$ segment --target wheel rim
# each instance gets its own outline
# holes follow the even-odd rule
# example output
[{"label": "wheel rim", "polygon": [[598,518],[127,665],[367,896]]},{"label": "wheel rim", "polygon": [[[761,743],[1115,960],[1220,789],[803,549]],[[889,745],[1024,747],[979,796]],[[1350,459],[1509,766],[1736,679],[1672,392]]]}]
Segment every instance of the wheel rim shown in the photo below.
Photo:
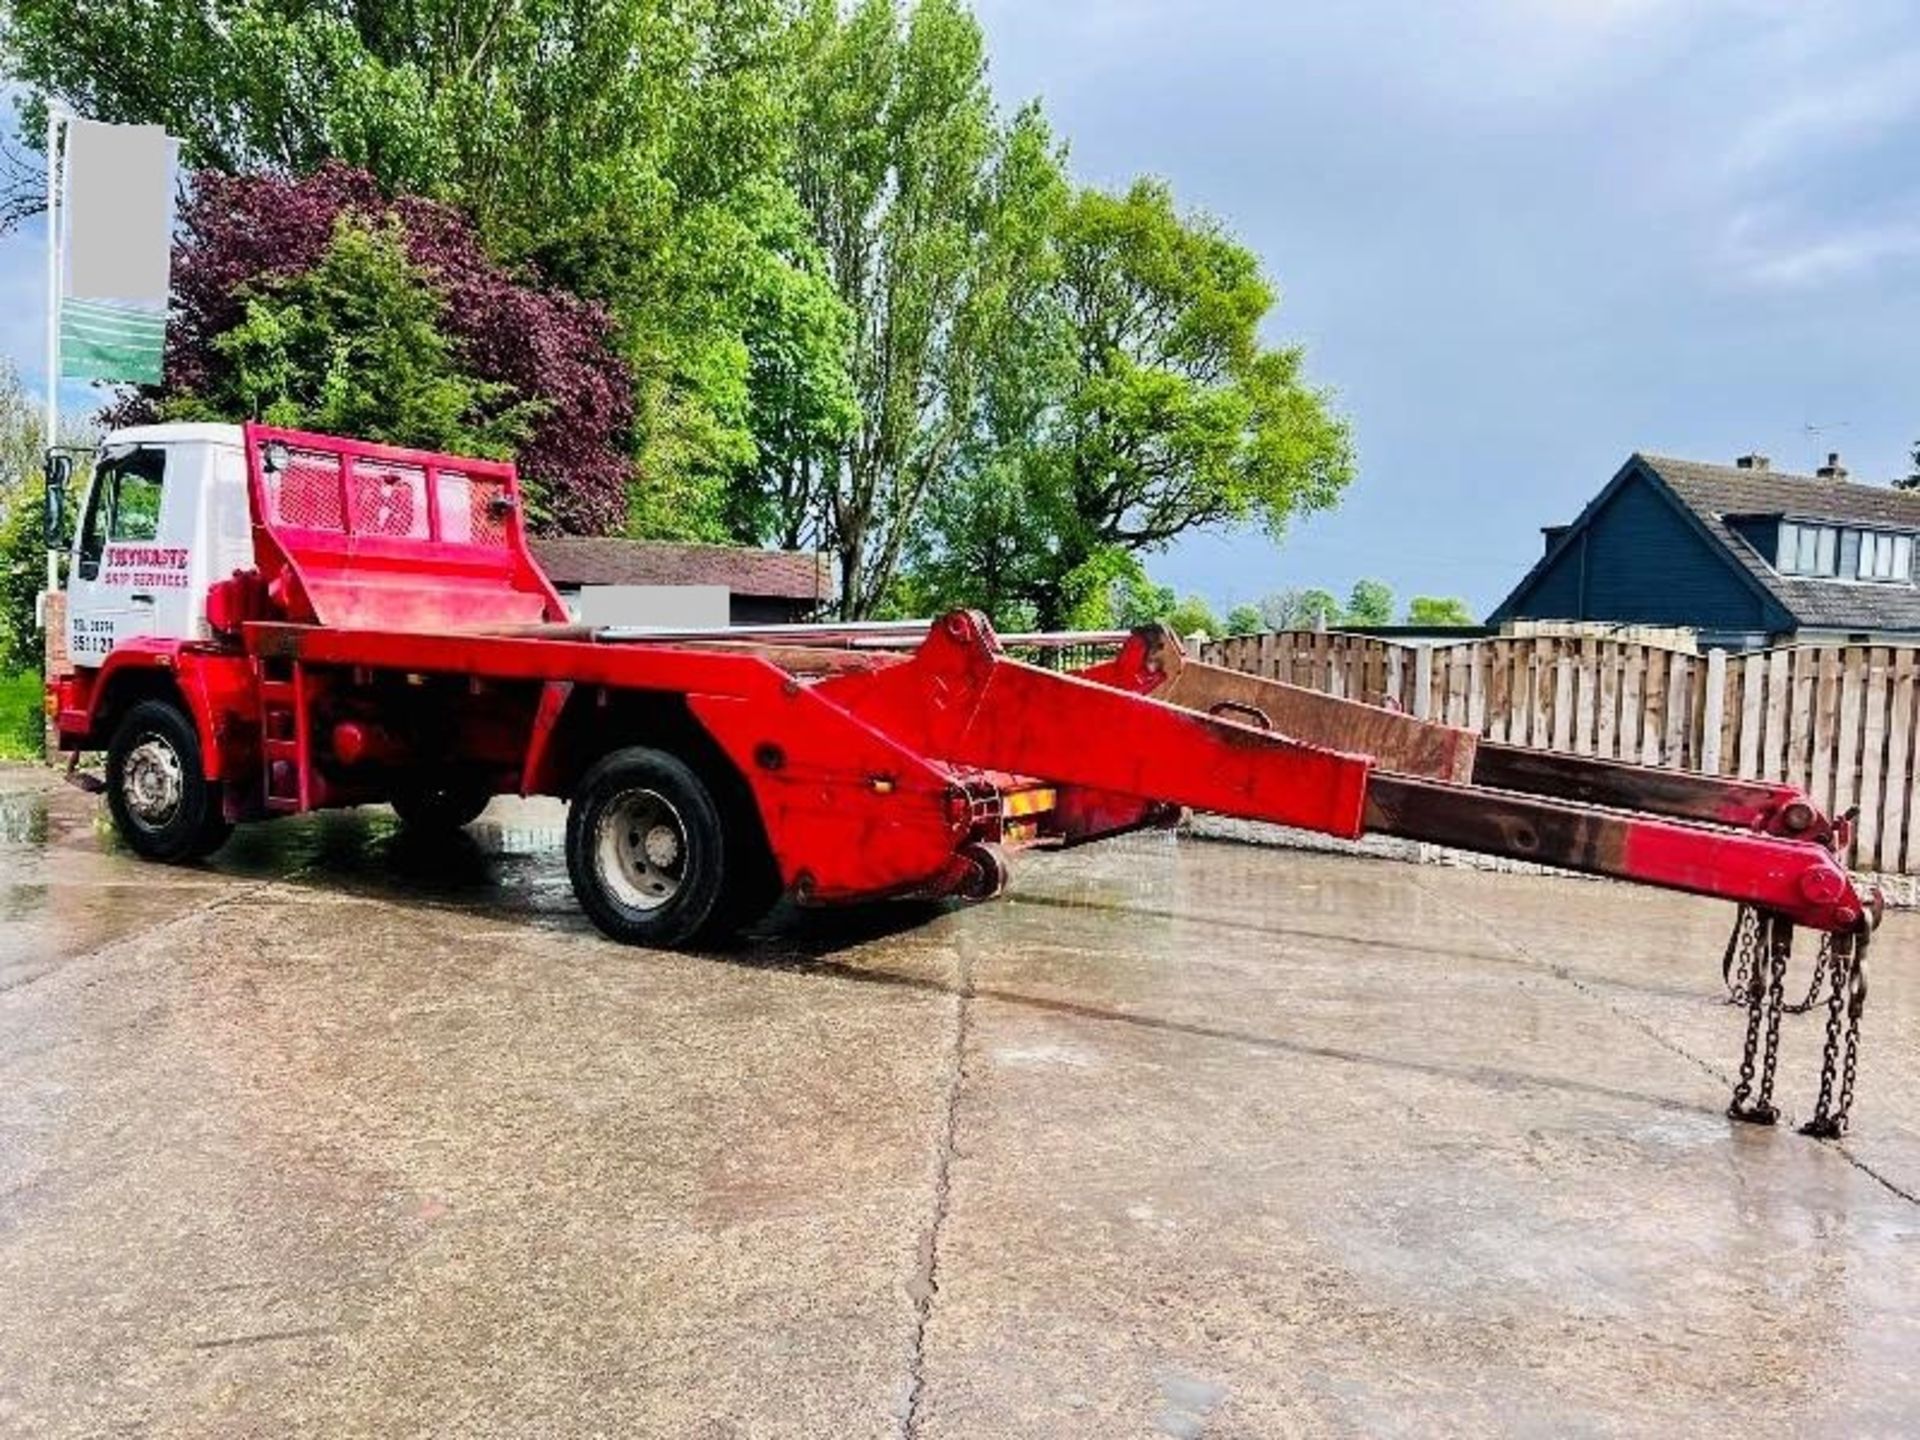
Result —
[{"label": "wheel rim", "polygon": [[184,769],[177,749],[163,736],[149,732],[130,750],[122,767],[121,788],[128,813],[136,822],[149,829],[162,829],[176,817],[183,803],[185,790]]},{"label": "wheel rim", "polygon": [[595,852],[596,864],[606,888],[622,905],[641,911],[656,911],[675,900],[685,881],[689,850],[686,827],[676,807],[655,791],[642,789],[622,793],[607,804],[597,824]]}]

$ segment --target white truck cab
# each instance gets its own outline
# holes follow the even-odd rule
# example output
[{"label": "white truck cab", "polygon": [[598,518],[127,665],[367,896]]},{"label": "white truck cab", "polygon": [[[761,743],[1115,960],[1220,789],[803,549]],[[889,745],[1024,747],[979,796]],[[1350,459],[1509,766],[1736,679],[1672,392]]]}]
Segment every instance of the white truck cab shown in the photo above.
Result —
[{"label": "white truck cab", "polygon": [[141,635],[186,641],[210,638],[205,607],[210,585],[253,563],[243,432],[239,425],[178,423],[126,428],[110,432],[97,451],[91,484],[78,508],[70,555],[66,625],[70,663],[80,668],[97,668],[117,644]]}]

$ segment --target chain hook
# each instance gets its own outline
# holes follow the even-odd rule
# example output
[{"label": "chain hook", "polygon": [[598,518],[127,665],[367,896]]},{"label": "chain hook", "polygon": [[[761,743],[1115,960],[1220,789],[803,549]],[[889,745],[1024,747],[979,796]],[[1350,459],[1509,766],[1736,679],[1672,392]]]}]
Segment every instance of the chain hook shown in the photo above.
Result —
[{"label": "chain hook", "polygon": [[[1755,921],[1743,949],[1741,969],[1746,976],[1747,1023],[1738,1083],[1727,1113],[1733,1120],[1759,1125],[1774,1125],[1780,1114],[1771,1101],[1776,1077],[1784,979],[1791,951],[1793,927],[1784,917],[1755,913]],[[1759,1058],[1757,1094],[1755,1086],[1756,1052],[1760,1051],[1764,1025],[1764,1054]]]}]

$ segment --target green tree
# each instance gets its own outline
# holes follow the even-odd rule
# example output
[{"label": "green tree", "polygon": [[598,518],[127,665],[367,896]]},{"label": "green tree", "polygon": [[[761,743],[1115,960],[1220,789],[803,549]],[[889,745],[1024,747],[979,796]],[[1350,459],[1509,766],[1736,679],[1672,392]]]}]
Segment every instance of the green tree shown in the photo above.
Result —
[{"label": "green tree", "polygon": [[1199,634],[1214,638],[1226,633],[1225,628],[1204,599],[1191,594],[1183,598],[1162,617],[1167,625],[1183,638]]},{"label": "green tree", "polygon": [[1132,565],[1112,581],[1109,590],[1109,607],[1098,623],[1126,628],[1148,624],[1164,619],[1178,604],[1176,593],[1171,587],[1156,584],[1138,565]]},{"label": "green tree", "polygon": [[1226,633],[1226,629],[1203,598],[1191,594],[1179,599],[1171,587],[1157,584],[1130,558],[1107,589],[1107,602],[1103,613],[1090,613],[1085,605],[1070,623],[1088,628],[1130,628],[1155,622],[1164,622],[1184,637],[1201,631],[1213,637]]},{"label": "green tree", "polygon": [[[728,491],[725,529],[731,539],[795,549],[818,538],[818,478],[856,431],[861,411],[849,369],[855,317],[826,281],[823,264],[807,238],[798,233],[789,238],[795,259],[791,267],[765,267],[756,280],[748,332],[750,360],[749,422],[755,445],[753,461],[734,472]],[[795,206],[795,224],[804,224]]]},{"label": "green tree", "polygon": [[1303,605],[1304,590],[1290,589],[1264,595],[1256,602],[1265,630],[1284,631],[1310,627],[1304,618]]},{"label": "green tree", "polygon": [[1264,348],[1257,335],[1276,298],[1253,254],[1210,219],[1182,217],[1165,185],[1143,179],[1121,195],[1082,190],[1062,208],[1056,221],[1051,280],[1030,323],[1050,327],[1023,379],[1034,438],[1013,456],[1026,497],[1017,511],[1032,527],[1022,539],[1034,574],[1024,583],[1040,624],[1058,624],[1075,610],[1091,576],[1109,573],[1115,556],[1149,555],[1188,531],[1258,522],[1277,534],[1293,515],[1333,504],[1352,473],[1347,429],[1303,378],[1300,350]]},{"label": "green tree", "polygon": [[1344,613],[1337,598],[1329,591],[1318,587],[1275,592],[1265,596],[1257,603],[1264,628],[1275,631],[1304,630],[1333,627],[1343,622]]},{"label": "green tree", "polygon": [[1478,623],[1464,600],[1454,597],[1415,596],[1409,602],[1406,620],[1407,624],[1433,627],[1471,627]]},{"label": "green tree", "polygon": [[1299,625],[1295,628],[1312,629],[1333,628],[1345,623],[1345,616],[1337,599],[1331,592],[1321,588],[1313,587],[1301,592],[1299,598]]},{"label": "green tree", "polygon": [[[38,405],[27,395],[11,362],[0,361],[0,670],[41,671],[44,657],[43,638],[36,623],[37,599],[46,582],[46,551],[44,543],[44,416]],[[70,420],[62,424],[61,444],[75,447],[91,445],[93,437],[85,425]],[[76,492],[85,486],[77,474],[74,484]]]},{"label": "green tree", "polygon": [[1234,606],[1229,610],[1225,620],[1225,633],[1234,636],[1258,634],[1266,628],[1260,608],[1253,604],[1242,603]]},{"label": "green tree", "polygon": [[[972,503],[945,507],[956,529],[945,578],[958,584],[972,556],[986,556],[990,608],[1001,613],[1013,597],[996,588],[1020,506],[995,506],[994,457],[980,450],[982,432],[1027,422],[1006,383],[1006,356],[1033,338],[1030,327],[1055,211],[1065,196],[1055,144],[1036,110],[1025,110],[1003,125],[987,85],[985,47],[979,24],[958,0],[864,0],[844,15],[835,0],[808,0],[798,31],[802,57],[793,177],[838,296],[855,318],[850,357],[859,423],[843,443],[794,454],[776,477],[783,533],[796,536],[809,519],[837,556],[844,614],[860,617],[884,607],[904,563],[917,554],[930,499],[958,482],[973,463]],[[923,575],[919,589],[943,590],[939,581]],[[978,600],[961,585],[950,598]]]},{"label": "green tree", "polygon": [[43,640],[36,622],[38,597],[46,583],[46,551],[43,541],[44,485],[36,474],[32,479],[10,487],[5,506],[0,509],[0,675],[21,671],[39,672],[44,666]]},{"label": "green tree", "polygon": [[714,537],[764,521],[730,493],[761,464],[757,425],[777,439],[776,415],[801,429],[840,422],[844,325],[787,176],[796,67],[790,0],[370,0],[303,7],[270,0],[9,0],[4,71],[29,94],[22,108],[25,143],[36,147],[47,96],[100,120],[161,124],[181,139],[185,164],[230,172],[259,169],[304,173],[335,159],[369,170],[390,190],[459,202],[503,258],[535,262],[550,280],[610,306],[636,382],[637,524]]},{"label": "green tree", "polygon": [[[1046,444],[1047,422],[1069,360],[1051,293],[1059,272],[1052,238],[1069,195],[1060,155],[1037,110],[1027,109],[1013,119],[993,175],[992,244],[983,252],[982,297],[973,334],[979,379],[977,419],[956,450],[953,471],[930,491],[907,553],[906,568],[916,587],[936,598],[931,608],[962,603],[987,610],[997,622],[1029,627],[1039,622],[1034,599],[1046,570],[1051,522],[1048,497],[1026,483],[1027,471]],[[1097,628],[1112,625],[1112,587],[1140,573],[1134,557],[1115,550],[1078,569],[1064,599],[1060,623]]]},{"label": "green tree", "polygon": [[1395,608],[1392,590],[1380,580],[1362,578],[1354,583],[1341,623],[1353,626],[1384,626],[1392,624]]},{"label": "green tree", "polygon": [[1892,482],[1895,488],[1906,490],[1920,489],[1920,442],[1916,442],[1909,454],[1913,469],[1909,474]]},{"label": "green tree", "polygon": [[296,278],[264,286],[249,298],[244,321],[216,339],[213,347],[230,362],[211,392],[176,396],[163,407],[174,419],[258,417],[272,424],[352,435],[378,441],[465,454],[506,455],[532,416],[504,387],[464,375],[440,321],[442,303],[407,258],[402,237],[343,217],[321,262]]}]

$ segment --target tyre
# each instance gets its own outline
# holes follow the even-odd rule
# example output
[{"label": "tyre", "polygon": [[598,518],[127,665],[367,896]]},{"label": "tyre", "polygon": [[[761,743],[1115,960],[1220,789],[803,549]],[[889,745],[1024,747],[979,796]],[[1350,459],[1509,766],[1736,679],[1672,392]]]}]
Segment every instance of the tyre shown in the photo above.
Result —
[{"label": "tyre", "polygon": [[144,858],[173,863],[201,858],[220,848],[232,831],[222,811],[222,786],[205,778],[202,751],[193,721],[176,705],[166,700],[144,700],[133,706],[121,720],[108,747],[106,774],[107,801],[117,830],[130,849]]},{"label": "tyre", "polygon": [[595,764],[583,778],[569,806],[566,840],[567,867],[578,902],[595,925],[610,938],[627,944],[672,948],[711,941],[740,923],[724,902],[729,892],[729,838],[713,793],[692,768],[671,753],[636,746],[611,753]]},{"label": "tyre", "polygon": [[400,786],[390,795],[389,802],[403,824],[410,829],[431,833],[458,830],[478,818],[492,798],[492,789],[478,777],[462,775],[442,775],[422,783]]}]

